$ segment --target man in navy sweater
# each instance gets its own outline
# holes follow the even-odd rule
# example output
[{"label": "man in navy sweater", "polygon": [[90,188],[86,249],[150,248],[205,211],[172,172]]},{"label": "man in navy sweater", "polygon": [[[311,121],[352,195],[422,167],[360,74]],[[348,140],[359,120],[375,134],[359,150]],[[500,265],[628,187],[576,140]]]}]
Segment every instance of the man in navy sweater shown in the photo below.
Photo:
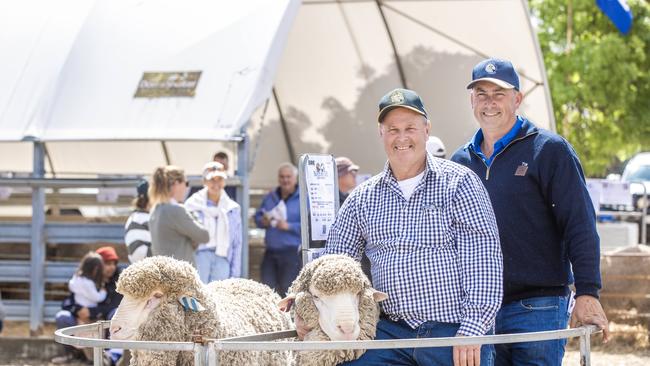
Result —
[{"label": "man in navy sweater", "polygon": [[[523,98],[519,88],[519,78],[510,61],[488,58],[475,66],[470,84],[472,109],[480,127],[471,141],[456,152],[451,159],[470,168],[481,178],[489,193],[497,220],[504,261],[504,299],[496,320],[496,334],[505,334],[561,329],[566,328],[568,319],[572,327],[594,323],[604,330],[604,342],[609,339],[608,322],[598,298],[601,286],[599,244],[594,210],[586,188],[582,168],[575,152],[566,140],[554,133],[537,128],[525,118],[515,114]],[[498,345],[495,365],[526,364],[561,365],[566,340],[548,341]],[[575,277],[575,306],[571,314],[569,285]]]}]

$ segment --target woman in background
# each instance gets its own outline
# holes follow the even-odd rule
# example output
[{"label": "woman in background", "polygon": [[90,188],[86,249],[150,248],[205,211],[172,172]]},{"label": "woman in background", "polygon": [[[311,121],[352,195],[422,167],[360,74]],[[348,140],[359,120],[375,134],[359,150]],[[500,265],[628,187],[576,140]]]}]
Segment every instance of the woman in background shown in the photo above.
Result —
[{"label": "woman in background", "polygon": [[210,237],[208,242],[200,244],[195,254],[196,263],[200,278],[205,283],[241,276],[241,255],[242,239],[240,206],[228,196],[224,188],[227,175],[223,165],[217,162],[210,162],[205,165],[202,173],[204,188],[190,196],[185,203],[187,209],[191,211],[202,223],[205,228],[209,230]]},{"label": "woman in background", "polygon": [[165,166],[156,169],[152,178],[148,193],[152,209],[149,224],[152,242],[151,248],[153,255],[162,255],[169,256],[195,264],[194,253],[199,243],[204,243],[209,241],[208,231],[190,215],[183,206],[179,204],[185,197],[188,185],[182,169],[174,166]]}]

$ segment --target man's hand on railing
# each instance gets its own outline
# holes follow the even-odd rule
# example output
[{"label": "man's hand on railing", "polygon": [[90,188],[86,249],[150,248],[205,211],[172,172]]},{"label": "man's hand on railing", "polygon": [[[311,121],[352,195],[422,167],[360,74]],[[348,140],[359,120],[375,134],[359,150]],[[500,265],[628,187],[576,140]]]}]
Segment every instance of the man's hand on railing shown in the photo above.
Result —
[{"label": "man's hand on railing", "polygon": [[603,332],[603,342],[607,343],[610,338],[608,320],[602,307],[598,299],[588,295],[583,295],[576,298],[576,302],[570,320],[570,327],[574,328],[590,324],[598,326]]},{"label": "man's hand on railing", "polygon": [[298,337],[299,340],[303,341],[305,336],[308,332],[312,330],[311,328],[307,327],[307,326],[301,317],[296,314],[294,320]]},{"label": "man's hand on railing", "polygon": [[454,366],[480,366],[480,355],[481,345],[459,345],[453,347],[453,358]]}]

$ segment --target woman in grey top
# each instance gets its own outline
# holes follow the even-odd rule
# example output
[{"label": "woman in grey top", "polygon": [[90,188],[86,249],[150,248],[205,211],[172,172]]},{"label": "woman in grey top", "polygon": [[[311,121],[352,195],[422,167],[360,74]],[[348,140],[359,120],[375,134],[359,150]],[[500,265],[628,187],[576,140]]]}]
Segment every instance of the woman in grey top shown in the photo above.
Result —
[{"label": "woman in grey top", "polygon": [[183,206],[179,204],[185,197],[188,185],[182,169],[174,166],[157,167],[153,175],[148,194],[152,208],[149,224],[152,242],[151,247],[153,255],[164,255],[187,261],[194,265],[194,253],[199,243],[206,243],[209,239],[209,232],[189,214]]}]

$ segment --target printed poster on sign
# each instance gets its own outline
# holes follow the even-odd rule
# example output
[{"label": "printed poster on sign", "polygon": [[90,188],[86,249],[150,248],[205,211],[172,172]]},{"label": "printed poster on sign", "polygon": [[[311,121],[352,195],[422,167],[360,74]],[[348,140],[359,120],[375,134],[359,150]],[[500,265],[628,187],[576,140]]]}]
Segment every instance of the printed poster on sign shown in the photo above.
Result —
[{"label": "printed poster on sign", "polygon": [[334,162],[330,156],[309,156],[306,166],[306,180],[310,213],[311,240],[326,240],[330,228],[335,218],[335,201],[336,197],[334,189],[335,185],[334,178]]}]

